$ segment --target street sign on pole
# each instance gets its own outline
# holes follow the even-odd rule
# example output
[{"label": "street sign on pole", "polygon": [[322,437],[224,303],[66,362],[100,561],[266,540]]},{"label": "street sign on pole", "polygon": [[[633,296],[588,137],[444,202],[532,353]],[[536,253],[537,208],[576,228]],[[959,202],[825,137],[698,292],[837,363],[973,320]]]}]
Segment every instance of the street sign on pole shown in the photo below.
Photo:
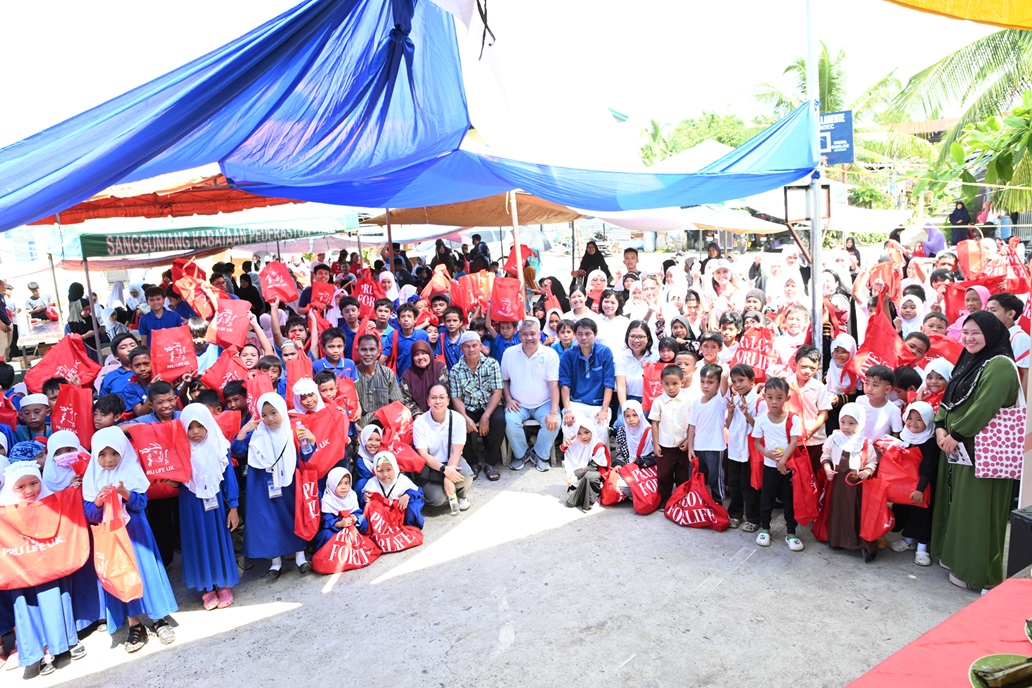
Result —
[{"label": "street sign on pole", "polygon": [[854,162],[853,139],[853,124],[852,111],[845,111],[825,113],[820,116],[819,151],[824,163],[828,165]]}]

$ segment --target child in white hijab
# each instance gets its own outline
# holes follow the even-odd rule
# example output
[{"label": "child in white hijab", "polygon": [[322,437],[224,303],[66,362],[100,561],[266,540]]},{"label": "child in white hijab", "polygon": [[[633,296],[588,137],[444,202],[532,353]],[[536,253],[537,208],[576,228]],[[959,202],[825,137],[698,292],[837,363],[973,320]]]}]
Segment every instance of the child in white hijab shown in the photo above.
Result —
[{"label": "child in white hijab", "polygon": [[375,476],[375,456],[379,452],[382,441],[382,429],[377,425],[370,423],[363,428],[359,436],[355,461],[355,478],[353,489],[357,493],[360,503],[364,508],[364,488],[366,483]]},{"label": "child in white hijab", "polygon": [[[614,467],[629,463],[639,463],[643,468],[654,464],[654,456],[653,441],[650,424],[640,402],[633,399],[629,399],[623,406],[622,415],[625,422],[617,429],[616,438],[616,456],[613,460]],[[645,464],[640,463],[642,458],[651,455],[651,464],[647,458]]]},{"label": "child in white hijab", "polygon": [[167,617],[178,609],[164,566],[158,554],[158,547],[146,516],[147,494],[150,483],[131,444],[121,428],[109,427],[97,431],[92,439],[92,453],[90,462],[83,477],[83,493],[86,519],[93,524],[103,523],[105,498],[114,490],[118,493],[124,514],[128,517],[126,527],[143,583],[143,598],[126,602],[105,591],[104,600],[109,634],[113,634],[128,623],[130,627],[125,646],[127,652],[136,652],[144,646],[146,631],[140,621],[141,614],[155,621],[155,630],[162,645],[175,641],[175,633]]},{"label": "child in white hijab", "polygon": [[399,503],[406,512],[404,524],[422,529],[424,524],[424,518],[421,513],[424,503],[422,490],[406,475],[400,471],[396,458],[391,452],[382,451],[374,456],[375,476],[364,484],[364,490],[366,494],[379,494],[389,501]]},{"label": "child in white hijab", "polygon": [[253,559],[270,559],[271,563],[266,578],[271,583],[280,577],[282,565],[282,555],[293,551],[299,573],[304,576],[310,569],[304,550],[307,543],[294,533],[295,486],[294,477],[298,460],[307,461],[314,455],[314,436],[304,427],[297,431],[299,437],[306,436],[313,444],[303,452],[295,443],[295,433],[291,430],[286,403],[278,393],[270,392],[259,397],[256,407],[260,421],[250,437],[247,456],[247,499],[245,505],[247,527],[244,532],[244,555]]},{"label": "child in white hijab", "polygon": [[82,477],[72,468],[82,460],[82,455],[89,456],[85,449],[81,447],[78,437],[71,430],[62,430],[55,432],[47,441],[47,457],[42,473],[44,483],[51,492],[56,492],[69,487],[79,487],[82,483]]},{"label": "child in white hijab", "polygon": [[876,543],[863,540],[859,537],[862,481],[869,479],[877,469],[878,457],[872,443],[867,441],[864,436],[866,413],[863,407],[856,403],[848,403],[843,406],[839,415],[839,429],[834,431],[824,442],[821,460],[821,465],[829,483],[829,492],[825,506],[828,511],[827,531],[829,546],[851,550],[861,550],[865,563],[872,562],[878,551]]},{"label": "child in white hijab", "polygon": [[239,490],[229,457],[229,445],[207,406],[193,402],[184,408],[179,420],[186,431],[191,451],[192,474],[190,480],[182,485],[179,494],[179,511],[183,577],[185,586],[202,593],[202,603],[205,610],[229,607],[233,602],[232,588],[240,581],[231,533],[239,524],[238,512]]},{"label": "child in white hijab", "polygon": [[[903,552],[915,549],[915,564],[919,566],[930,566],[931,560],[929,549],[932,527],[932,501],[935,497],[935,487],[940,457],[940,451],[935,437],[934,410],[928,402],[915,401],[906,408],[904,414],[904,427],[900,434],[900,440],[904,448],[918,447],[922,455],[918,473],[919,479],[910,496],[912,504],[893,504],[897,527],[902,527],[902,538],[889,545],[894,552]],[[915,506],[919,504],[928,504],[924,507]]]},{"label": "child in white hijab", "polygon": [[603,478],[602,472],[608,473],[610,461],[608,447],[598,439],[596,427],[592,420],[580,414],[574,414],[574,422],[571,426],[562,425],[564,440],[563,446],[564,456],[563,463],[567,473],[568,490],[565,499],[566,507],[577,507],[584,511],[590,510],[598,498]]},{"label": "child in white hijab", "polygon": [[[342,530],[353,525],[364,535],[369,528],[358,502],[358,496],[353,488],[351,472],[345,467],[337,466],[330,470],[327,476],[326,485],[321,501],[321,518],[320,529],[313,543],[313,550],[317,551],[338,533]],[[342,515],[347,512],[347,516]]]}]

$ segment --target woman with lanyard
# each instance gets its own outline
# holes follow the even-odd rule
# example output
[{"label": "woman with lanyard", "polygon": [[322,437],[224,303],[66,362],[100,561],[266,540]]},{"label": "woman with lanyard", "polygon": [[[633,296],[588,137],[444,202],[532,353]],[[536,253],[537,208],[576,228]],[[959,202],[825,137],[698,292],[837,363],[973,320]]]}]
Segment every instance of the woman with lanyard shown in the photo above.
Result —
[{"label": "woman with lanyard", "polygon": [[[1012,479],[976,478],[974,438],[994,417],[1000,409],[1023,403],[1007,329],[996,316],[986,311],[976,311],[967,317],[962,324],[961,341],[964,347],[943,396],[935,421],[937,442],[943,453],[937,478],[938,493],[934,503],[931,551],[950,572],[950,581],[958,586],[978,590],[995,586],[1003,580],[1003,550],[1013,488]],[[1024,428],[1015,428],[1014,433],[1023,434]]]},{"label": "woman with lanyard", "polygon": [[472,484],[473,471],[462,455],[466,439],[465,422],[457,412],[449,409],[449,392],[446,384],[434,384],[429,389],[425,398],[430,411],[419,416],[413,425],[413,446],[426,462],[426,467],[420,477],[429,474],[423,486],[424,500],[432,506],[441,506],[449,502],[452,516],[456,516],[470,507],[468,491]]},{"label": "woman with lanyard", "polygon": [[647,324],[638,319],[630,323],[625,336],[626,349],[618,353],[614,352],[614,360],[616,387],[616,393],[620,409],[624,409],[628,400],[641,402],[643,394],[643,373],[645,364],[657,361],[659,356],[653,350],[653,338]]}]

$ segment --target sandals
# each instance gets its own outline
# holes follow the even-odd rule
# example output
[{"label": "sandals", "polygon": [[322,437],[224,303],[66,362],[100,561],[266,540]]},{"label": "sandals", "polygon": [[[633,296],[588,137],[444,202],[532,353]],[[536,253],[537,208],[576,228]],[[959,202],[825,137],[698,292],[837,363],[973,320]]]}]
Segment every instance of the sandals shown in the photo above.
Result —
[{"label": "sandals", "polygon": [[146,642],[146,634],[142,625],[138,623],[135,625],[130,626],[127,638],[124,646],[127,653],[134,653],[143,648]]},{"label": "sandals", "polygon": [[154,631],[162,645],[166,645],[171,644],[176,638],[174,629],[166,619],[160,619],[154,623]]},{"label": "sandals", "polygon": [[489,464],[483,467],[483,471],[489,481],[496,481],[500,479],[500,475],[496,468]]},{"label": "sandals", "polygon": [[218,605],[219,609],[225,608],[233,604],[234,600],[233,593],[231,588],[222,588],[217,591]]},{"label": "sandals", "polygon": [[207,611],[209,611],[217,608],[219,604],[218,593],[214,590],[205,592],[202,596],[202,600],[203,608]]}]

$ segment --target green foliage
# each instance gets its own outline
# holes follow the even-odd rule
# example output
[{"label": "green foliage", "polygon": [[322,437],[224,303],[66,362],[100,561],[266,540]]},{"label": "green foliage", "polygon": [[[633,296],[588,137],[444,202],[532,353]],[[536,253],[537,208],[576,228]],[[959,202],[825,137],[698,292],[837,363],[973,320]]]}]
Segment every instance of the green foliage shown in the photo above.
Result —
[{"label": "green foliage", "polygon": [[643,161],[648,165],[663,159],[671,154],[670,145],[663,132],[663,127],[657,120],[652,119],[647,128],[642,131],[642,135],[644,143],[641,149],[641,156]]},{"label": "green foliage", "polygon": [[[821,112],[835,112],[846,108],[845,94],[846,90],[844,67],[845,53],[841,50],[832,58],[826,45],[822,42],[821,54],[818,59],[818,79],[819,83],[818,96],[820,103]],[[756,96],[757,100],[771,106],[777,118],[785,116],[800,106],[806,99],[806,59],[799,58],[785,68],[783,74],[793,76],[795,90],[787,91],[771,83],[762,83]]]},{"label": "green foliage", "polygon": [[705,140],[712,139],[720,143],[733,147],[739,146],[749,138],[749,129],[739,117],[730,114],[724,115],[705,112],[701,117],[682,120],[674,129],[668,138],[669,144],[672,152],[679,152],[691,148]]},{"label": "green foliage", "polygon": [[1022,104],[1006,116],[991,115],[983,121],[967,123],[956,140],[949,144],[949,156],[935,167],[919,172],[913,176],[929,177],[931,181],[919,181],[914,190],[916,194],[927,191],[940,198],[950,194],[959,185],[961,199],[968,203],[978,192],[982,183],[1023,188],[990,189],[989,200],[996,209],[1007,211],[1023,211],[1032,210],[1032,153],[1032,90],[1021,93]]},{"label": "green foliage", "polygon": [[888,208],[892,206],[890,199],[884,192],[877,188],[872,186],[856,186],[849,190],[849,204],[857,207],[881,209]]}]

